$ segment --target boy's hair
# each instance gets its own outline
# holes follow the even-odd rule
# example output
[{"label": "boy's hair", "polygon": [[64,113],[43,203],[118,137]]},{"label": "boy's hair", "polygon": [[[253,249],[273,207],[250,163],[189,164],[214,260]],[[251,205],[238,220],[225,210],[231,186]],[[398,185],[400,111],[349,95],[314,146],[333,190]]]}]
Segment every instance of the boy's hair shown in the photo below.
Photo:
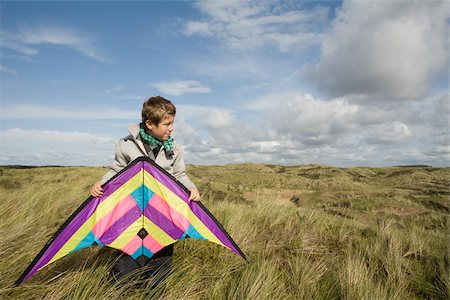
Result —
[{"label": "boy's hair", "polygon": [[175,116],[176,112],[175,105],[171,101],[164,98],[160,96],[153,96],[143,103],[142,114],[142,122],[145,124],[148,119],[152,124],[157,125],[168,115]]}]

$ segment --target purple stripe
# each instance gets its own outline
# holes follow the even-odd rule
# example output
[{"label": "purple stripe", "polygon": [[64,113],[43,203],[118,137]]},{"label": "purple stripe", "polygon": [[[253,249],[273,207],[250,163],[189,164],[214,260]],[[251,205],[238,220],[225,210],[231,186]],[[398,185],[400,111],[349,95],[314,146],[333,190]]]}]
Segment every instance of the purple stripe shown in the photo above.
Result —
[{"label": "purple stripe", "polygon": [[191,201],[190,200],[189,205],[192,211],[205,225],[225,246],[229,248],[236,253],[236,254],[241,255],[230,240],[222,230],[211,218],[195,201]]},{"label": "purple stripe", "polygon": [[162,214],[154,208],[152,206],[148,205],[145,209],[144,211],[144,215],[155,224],[160,228],[172,238],[175,240],[177,240],[184,234],[184,230],[182,230],[175,225],[173,221],[168,219]]},{"label": "purple stripe", "polygon": [[227,237],[220,228],[198,204],[194,201],[188,201],[189,196],[184,189],[183,189],[167,175],[157,168],[149,163],[144,161],[144,170],[150,174],[157,180],[165,186],[181,199],[189,205],[191,210],[205,225],[224,245],[239,255],[240,254],[233,244]]},{"label": "purple stripe", "polygon": [[47,264],[72,236],[89,218],[95,211],[98,205],[112,194],[116,190],[142,170],[142,163],[140,162],[106,184],[104,187],[103,195],[99,198],[93,198],[75,217],[55,239],[39,260],[23,280],[27,279],[35,273],[43,266]]},{"label": "purple stripe", "polygon": [[108,229],[101,237],[98,237],[101,242],[106,245],[110,244],[121,234],[142,215],[141,213],[140,206],[136,205],[126,213],[113,224]]},{"label": "purple stripe", "polygon": [[100,199],[101,199],[100,203],[101,202],[107,198],[118,189],[125,183],[127,182],[142,170],[143,165],[142,162],[138,162],[133,166],[131,167],[120,175],[107,183],[103,188],[103,194]]}]

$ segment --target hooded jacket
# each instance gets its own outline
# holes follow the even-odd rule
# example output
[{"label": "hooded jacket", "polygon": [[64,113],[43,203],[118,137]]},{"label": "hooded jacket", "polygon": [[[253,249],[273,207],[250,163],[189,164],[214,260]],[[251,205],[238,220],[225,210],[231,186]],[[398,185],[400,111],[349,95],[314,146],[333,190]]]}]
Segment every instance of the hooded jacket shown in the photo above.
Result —
[{"label": "hooded jacket", "polygon": [[139,124],[131,125],[128,129],[131,134],[123,138],[116,144],[115,151],[115,158],[108,173],[103,176],[100,182],[103,184],[128,165],[132,161],[141,156],[145,153],[149,158],[153,160],[161,167],[174,177],[190,190],[196,188],[196,187],[187,176],[183,155],[184,156],[183,150],[174,140],[173,147],[174,153],[171,157],[166,156],[164,148],[162,146],[156,157],[154,155],[152,151],[148,151],[141,139],[139,132]]}]

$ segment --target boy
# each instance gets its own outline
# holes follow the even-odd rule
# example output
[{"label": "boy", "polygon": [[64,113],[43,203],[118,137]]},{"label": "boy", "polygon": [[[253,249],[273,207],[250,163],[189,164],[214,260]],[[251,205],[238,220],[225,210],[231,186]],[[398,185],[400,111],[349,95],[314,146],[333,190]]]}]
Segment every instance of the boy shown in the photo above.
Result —
[{"label": "boy", "polygon": [[[98,197],[103,194],[102,185],[136,158],[144,155],[149,157],[184,185],[190,190],[190,195],[189,200],[198,201],[200,197],[198,190],[190,180],[186,174],[182,148],[177,145],[170,136],[174,128],[174,120],[176,112],[176,108],[172,102],[160,96],[151,97],[144,102],[142,110],[142,123],[130,126],[129,129],[130,135],[120,140],[116,146],[115,151],[115,158],[110,168],[110,171],[104,175],[102,179],[93,186],[91,192],[91,196]],[[155,284],[159,283],[168,273],[172,261],[173,245],[169,245],[161,250],[153,256],[149,263],[150,266],[149,275],[155,274]],[[118,259],[113,267],[112,272],[114,277],[119,278],[128,273],[138,268],[137,264],[129,255],[121,255]]]}]

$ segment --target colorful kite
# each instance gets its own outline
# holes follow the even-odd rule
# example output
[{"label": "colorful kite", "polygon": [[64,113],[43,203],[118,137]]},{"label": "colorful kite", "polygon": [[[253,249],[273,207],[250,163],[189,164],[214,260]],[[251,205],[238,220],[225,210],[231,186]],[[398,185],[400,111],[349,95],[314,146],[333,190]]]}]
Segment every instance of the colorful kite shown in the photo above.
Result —
[{"label": "colorful kite", "polygon": [[118,249],[129,255],[141,265],[145,265],[154,254],[166,246],[185,238],[195,238],[207,240],[225,246],[246,259],[244,254],[220,224],[201,202],[188,201],[189,191],[173,177],[147,157],[140,157],[132,162],[103,186],[103,196],[95,198],[91,196],[78,208],[50,239],[44,247],[15,283],[19,285],[45,266],[70,253],[92,245],[107,246]]}]

